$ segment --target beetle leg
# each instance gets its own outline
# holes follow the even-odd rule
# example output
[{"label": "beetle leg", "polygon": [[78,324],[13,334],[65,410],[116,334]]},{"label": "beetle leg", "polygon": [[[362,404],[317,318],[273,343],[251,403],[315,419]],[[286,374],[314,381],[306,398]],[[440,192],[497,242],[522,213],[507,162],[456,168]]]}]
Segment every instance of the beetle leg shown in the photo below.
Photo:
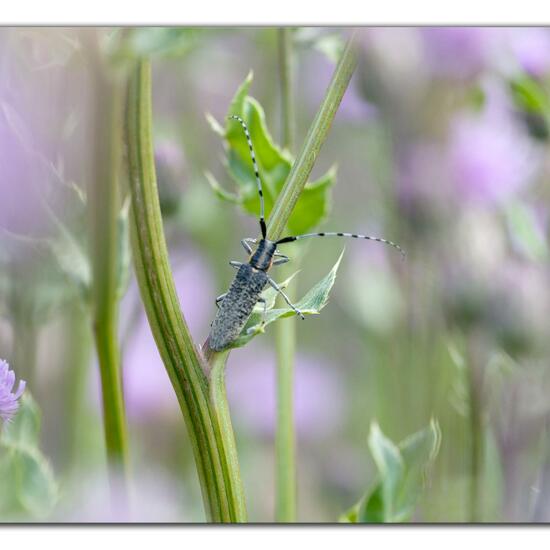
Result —
[{"label": "beetle leg", "polygon": [[239,268],[239,267],[244,264],[242,262],[234,261],[230,261],[229,263],[232,267]]},{"label": "beetle leg", "polygon": [[278,292],[282,295],[286,302],[296,313],[298,315],[299,315],[304,321],[305,317],[301,311],[294,306],[288,297],[283,291],[277,284],[274,280],[268,277],[268,281],[271,286]]},{"label": "beetle leg", "polygon": [[225,293],[219,296],[215,299],[215,303],[218,308],[220,307],[220,302],[226,297],[227,293]]},{"label": "beetle leg", "polygon": [[251,238],[245,238],[241,240],[242,247],[243,246],[244,247],[247,252],[247,253],[252,254],[253,250],[251,246],[250,247],[250,243],[256,244],[258,240]]},{"label": "beetle leg", "polygon": [[[261,326],[262,330],[266,323],[267,311],[267,304],[266,300],[262,297],[258,298],[258,303],[262,303],[263,304],[263,308],[261,324]],[[252,333],[256,327],[252,326],[254,327],[250,327],[247,331],[248,334]]]},{"label": "beetle leg", "polygon": [[279,254],[275,253],[275,255],[280,256],[280,258],[273,261],[272,265],[275,266],[283,264],[288,262],[289,260],[290,262],[290,258],[282,254]]}]

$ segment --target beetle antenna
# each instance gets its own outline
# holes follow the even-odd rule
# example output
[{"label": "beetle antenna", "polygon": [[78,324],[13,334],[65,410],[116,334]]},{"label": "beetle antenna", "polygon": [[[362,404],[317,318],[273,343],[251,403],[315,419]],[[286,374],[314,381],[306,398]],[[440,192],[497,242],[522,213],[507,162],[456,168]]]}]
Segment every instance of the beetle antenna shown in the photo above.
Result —
[{"label": "beetle antenna", "polygon": [[318,233],[311,233],[294,236],[285,237],[276,241],[277,245],[291,242],[311,237],[321,237],[330,236],[347,237],[361,239],[365,239],[374,241],[389,245],[397,249],[404,258],[405,256],[405,252],[400,246],[393,242],[385,239],[364,235],[347,233],[337,232],[320,232]]},{"label": "beetle antenna", "polygon": [[260,200],[260,217],[259,221],[261,229],[262,236],[265,240],[267,232],[266,228],[264,208],[264,200],[262,186],[254,150],[247,125],[241,117],[237,115],[230,115],[228,118],[237,120],[241,125],[244,131],[249,148],[254,171]]}]

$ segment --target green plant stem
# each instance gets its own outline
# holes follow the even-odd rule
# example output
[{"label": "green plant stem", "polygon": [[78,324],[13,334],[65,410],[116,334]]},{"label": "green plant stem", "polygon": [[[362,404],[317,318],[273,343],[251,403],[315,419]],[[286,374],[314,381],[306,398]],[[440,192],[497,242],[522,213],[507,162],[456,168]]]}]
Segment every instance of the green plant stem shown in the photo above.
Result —
[{"label": "green plant stem", "polygon": [[122,131],[121,109],[122,105],[122,91],[120,79],[106,64],[100,53],[97,32],[90,30],[85,32],[85,42],[93,73],[93,111],[92,118],[94,146],[89,197],[89,206],[91,225],[91,252],[93,275],[92,306],[92,323],[100,371],[105,439],[111,479],[119,489],[126,490],[127,478],[127,433],[122,389],[120,352],[118,344],[118,264],[118,227],[117,220],[120,204],[120,194],[119,183]]},{"label": "green plant stem", "polygon": [[65,371],[63,392],[65,399],[66,422],[65,426],[64,455],[65,470],[69,476],[77,471],[79,465],[80,451],[82,439],[83,407],[86,392],[92,346],[89,313],[81,303],[75,300],[71,305],[65,321],[65,332],[67,339],[63,360]]},{"label": "green plant stem", "polygon": [[277,420],[275,445],[276,451],[276,521],[281,522],[292,522],[296,521],[297,478],[296,474],[295,451],[296,442],[294,414],[294,367],[296,343],[296,329],[295,318],[289,318],[277,323],[276,332],[277,380]]},{"label": "green plant stem", "polygon": [[[310,128],[299,155],[293,166],[283,189],[276,202],[269,220],[268,236],[271,240],[279,237],[284,228],[300,194],[306,183],[313,167],[315,160],[328,134],[329,129],[356,66],[356,60],[353,48],[354,34],[349,39],[327,90],[323,101]],[[208,349],[208,340],[203,347],[206,349],[207,371],[216,372],[211,384],[223,384],[223,378],[220,374],[225,369],[225,365],[228,355],[228,351],[218,353]],[[280,411],[286,415],[281,421],[288,428],[288,414],[290,410],[290,421],[292,421],[292,409],[285,403],[285,411]],[[225,390],[221,387],[217,389],[211,389],[211,393],[223,399]],[[296,502],[293,494],[295,482],[286,494],[291,502]],[[295,504],[291,504],[285,509],[288,514],[295,515]],[[290,461],[294,460],[293,440],[291,445],[287,445],[285,455],[290,450],[292,457]],[[285,388],[292,387],[292,377],[286,378],[284,382]],[[217,415],[221,422],[228,418],[224,413]],[[285,391],[285,399],[292,399],[292,394]],[[292,477],[286,476],[285,487]],[[287,434],[293,432],[293,426],[290,431],[286,430]]]},{"label": "green plant stem", "polygon": [[354,33],[347,42],[320,107],[310,127],[301,149],[284,186],[275,204],[270,216],[268,226],[268,239],[275,240],[280,237],[292,211],[310,175],[312,168],[323,144],[327,137],[330,127],[356,66],[356,57],[354,49]]},{"label": "green plant stem", "polygon": [[481,404],[481,382],[479,374],[479,364],[477,360],[477,355],[473,345],[470,343],[468,352],[469,358],[468,364],[469,400],[470,444],[471,453],[470,476],[469,509],[469,523],[481,522],[481,490],[483,462],[483,424]]},{"label": "green plant stem", "polygon": [[207,518],[215,522],[246,522],[247,516],[232,428],[226,401],[223,374],[226,354],[219,354],[216,361],[207,362],[193,342],[181,311],[170,266],[160,209],[155,170],[152,135],[151,74],[149,61],[141,60],[133,67],[128,89],[126,117],[126,134],[129,169],[129,180],[132,200],[131,217],[131,231],[134,262],[142,299],[155,340],[179,402],[189,433],[202,492]]},{"label": "green plant stem", "polygon": [[[294,422],[294,369],[296,342],[296,319],[292,317],[276,324],[277,396],[277,418],[275,444],[276,480],[276,521],[289,523],[296,521],[297,497],[297,481],[295,457],[296,440]],[[281,95],[282,145],[292,153],[294,147],[294,131],[295,125],[293,88],[292,29],[282,28],[277,30]],[[285,278],[291,275],[291,269],[284,265],[280,276]],[[287,293],[292,301],[294,297],[292,288]]]}]

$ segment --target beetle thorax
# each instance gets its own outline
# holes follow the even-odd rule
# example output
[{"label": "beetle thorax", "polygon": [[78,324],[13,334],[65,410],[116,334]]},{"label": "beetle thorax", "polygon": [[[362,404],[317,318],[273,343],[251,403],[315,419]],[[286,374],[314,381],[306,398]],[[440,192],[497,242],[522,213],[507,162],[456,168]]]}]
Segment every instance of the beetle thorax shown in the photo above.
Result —
[{"label": "beetle thorax", "polygon": [[256,249],[250,258],[249,262],[251,266],[259,270],[266,271],[271,267],[273,257],[277,247],[277,243],[266,239],[260,240]]}]

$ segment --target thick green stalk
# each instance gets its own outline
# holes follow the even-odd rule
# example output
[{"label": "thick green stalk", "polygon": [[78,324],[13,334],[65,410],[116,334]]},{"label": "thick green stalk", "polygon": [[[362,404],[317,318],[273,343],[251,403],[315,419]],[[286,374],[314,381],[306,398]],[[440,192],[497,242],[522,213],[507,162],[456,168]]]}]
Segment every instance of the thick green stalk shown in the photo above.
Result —
[{"label": "thick green stalk", "polygon": [[129,178],[132,200],[131,229],[134,263],[143,302],[156,343],[177,396],[189,432],[208,520],[216,522],[246,522],[246,511],[232,428],[227,408],[223,378],[216,363],[209,365],[193,342],[181,311],[170,266],[160,209],[154,162],[152,135],[151,77],[149,61],[138,61],[132,72],[128,90],[126,120],[126,133],[129,169]]},{"label": "thick green stalk", "polygon": [[[277,391],[277,419],[275,443],[276,481],[276,521],[289,523],[296,521],[297,496],[296,498],[297,482],[295,456],[296,435],[295,437],[293,392],[294,380],[294,366],[296,342],[296,319],[293,317],[276,324]],[[292,28],[280,28],[278,33],[279,74],[281,90],[281,107],[282,143],[285,148],[292,152],[294,148],[294,130],[295,126],[293,88],[292,53]],[[291,267],[283,266],[281,277],[285,278],[291,275]],[[292,289],[287,292],[292,301],[294,297]]]},{"label": "thick green stalk", "polygon": [[305,140],[283,188],[275,204],[270,216],[268,226],[268,239],[275,240],[280,237],[295,205],[308,179],[316,159],[327,136],[332,122],[354,71],[356,64],[356,56],[354,50],[354,34],[348,41],[336,68],[322,103],[311,125]]},{"label": "thick green stalk", "polygon": [[121,111],[122,103],[122,90],[119,79],[106,65],[100,54],[96,32],[91,30],[85,32],[87,49],[89,54],[93,72],[93,159],[89,197],[89,206],[91,225],[91,252],[93,275],[92,306],[92,321],[101,379],[103,418],[107,453],[111,475],[117,475],[117,487],[121,487],[119,476],[126,480],[127,474],[127,437],[120,365],[120,352],[118,344],[118,283],[119,279],[118,266],[118,229],[117,218],[120,206],[120,194],[119,183],[122,131]]}]

